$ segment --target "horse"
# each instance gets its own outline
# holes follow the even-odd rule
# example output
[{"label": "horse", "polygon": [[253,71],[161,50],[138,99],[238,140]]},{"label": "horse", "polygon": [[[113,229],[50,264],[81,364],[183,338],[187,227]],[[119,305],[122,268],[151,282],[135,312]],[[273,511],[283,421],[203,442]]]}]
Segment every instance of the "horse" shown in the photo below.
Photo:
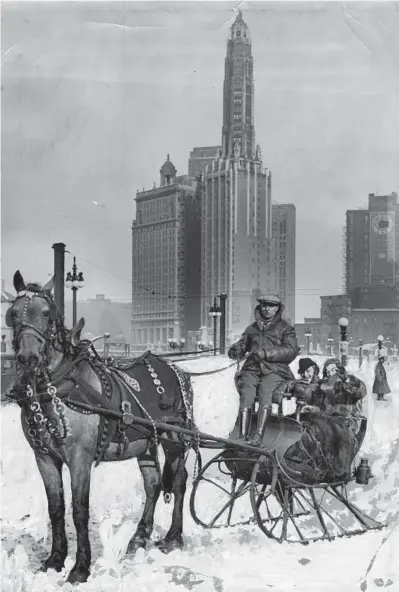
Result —
[{"label": "horse", "polygon": [[[65,510],[62,471],[64,463],[70,469],[73,517],[77,539],[76,561],[66,580],[71,583],[86,582],[90,574],[91,550],[88,529],[90,480],[93,463],[136,458],[144,481],[145,501],[143,513],[127,548],[127,553],[133,553],[140,547],[145,548],[153,530],[155,506],[163,488],[166,502],[174,493],[174,504],[171,525],[164,539],[156,544],[165,553],[183,546],[183,505],[188,474],[185,466],[186,452],[191,443],[165,428],[162,433],[156,429],[155,420],[182,423],[184,427],[193,426],[192,411],[193,393],[189,376],[173,364],[148,352],[128,363],[103,362],[90,342],[81,341],[80,334],[84,324],[82,318],[72,330],[66,329],[53,297],[54,278],[45,285],[25,283],[18,269],[13,279],[16,296],[6,314],[6,322],[13,330],[13,345],[17,361],[18,379],[12,395],[20,406],[23,433],[32,449],[45,487],[52,530],[51,553],[41,567],[42,571],[63,569],[68,550],[65,528]],[[162,477],[157,454],[157,446],[161,442],[166,458]],[[150,418],[152,427],[147,428],[131,421],[136,416]],[[123,415],[123,420],[114,418],[117,410]],[[169,409],[169,418],[164,416]]]}]

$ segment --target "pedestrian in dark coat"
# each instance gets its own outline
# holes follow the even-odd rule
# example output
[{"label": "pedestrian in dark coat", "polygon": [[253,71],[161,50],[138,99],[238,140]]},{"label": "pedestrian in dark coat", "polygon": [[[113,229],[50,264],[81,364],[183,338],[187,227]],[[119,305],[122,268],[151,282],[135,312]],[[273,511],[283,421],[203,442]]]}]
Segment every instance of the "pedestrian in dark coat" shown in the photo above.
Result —
[{"label": "pedestrian in dark coat", "polygon": [[377,400],[384,400],[384,395],[391,393],[387,380],[386,372],[383,364],[385,359],[383,356],[378,358],[378,362],[375,369],[375,378],[373,386],[373,394],[377,394]]},{"label": "pedestrian in dark coat", "polygon": [[280,382],[295,379],[288,365],[295,359],[299,352],[295,330],[289,323],[282,319],[283,305],[280,297],[275,294],[267,294],[258,298],[259,305],[255,308],[255,322],[247,327],[239,340],[229,348],[228,355],[231,359],[240,360],[248,354],[245,362],[241,370],[236,376],[236,384],[240,397],[240,439],[247,439],[251,417],[251,410],[258,391],[259,403],[258,422],[254,441],[255,445],[262,440],[268,412],[271,406],[273,391]]}]

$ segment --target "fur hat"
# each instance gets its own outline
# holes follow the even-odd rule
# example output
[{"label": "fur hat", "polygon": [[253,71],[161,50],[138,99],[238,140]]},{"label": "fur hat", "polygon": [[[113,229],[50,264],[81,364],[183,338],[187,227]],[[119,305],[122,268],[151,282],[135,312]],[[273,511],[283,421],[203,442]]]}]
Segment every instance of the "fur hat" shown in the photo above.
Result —
[{"label": "fur hat", "polygon": [[317,375],[318,374],[319,374],[320,369],[316,362],[315,362],[310,358],[302,358],[299,360],[298,369],[298,374],[303,375],[307,369],[313,366],[315,367]]},{"label": "fur hat", "polygon": [[329,365],[335,364],[337,368],[337,373],[341,378],[346,376],[347,375],[346,370],[341,361],[339,358],[335,357],[336,358],[330,358],[326,360],[323,369],[323,377],[326,378],[327,376],[327,370]]}]

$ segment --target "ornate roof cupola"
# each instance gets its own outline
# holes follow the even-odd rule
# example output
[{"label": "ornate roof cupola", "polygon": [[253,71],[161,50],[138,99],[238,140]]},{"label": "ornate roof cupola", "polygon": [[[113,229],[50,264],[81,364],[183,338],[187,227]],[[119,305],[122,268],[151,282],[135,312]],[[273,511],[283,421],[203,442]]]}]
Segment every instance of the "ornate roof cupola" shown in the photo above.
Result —
[{"label": "ornate roof cupola", "polygon": [[249,31],[248,27],[244,21],[242,16],[242,12],[238,9],[238,13],[234,22],[231,28],[231,39],[241,39],[250,43]]},{"label": "ornate roof cupola", "polygon": [[253,61],[250,36],[248,27],[243,18],[240,10],[230,30],[230,37],[227,43],[227,51],[225,61],[225,74],[223,98],[223,114],[222,145],[223,157],[241,158],[255,159],[254,101]]},{"label": "ornate roof cupola", "polygon": [[170,160],[170,156],[168,152],[167,159],[160,170],[160,185],[162,186],[166,185],[170,185],[176,182],[176,178],[177,170],[173,164]]}]

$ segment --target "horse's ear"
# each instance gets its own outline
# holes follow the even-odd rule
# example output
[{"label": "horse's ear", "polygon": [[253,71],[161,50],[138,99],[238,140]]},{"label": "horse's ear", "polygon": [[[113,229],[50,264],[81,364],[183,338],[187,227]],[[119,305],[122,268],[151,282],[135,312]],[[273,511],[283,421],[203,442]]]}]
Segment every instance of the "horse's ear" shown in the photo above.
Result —
[{"label": "horse's ear", "polygon": [[72,341],[74,342],[79,341],[81,336],[81,332],[85,324],[85,320],[82,316],[71,331]]},{"label": "horse's ear", "polygon": [[12,327],[13,325],[11,313],[11,306],[7,311],[5,317],[5,322],[8,327]]},{"label": "horse's ear", "polygon": [[53,275],[53,277],[43,286],[43,290],[49,292],[50,292],[54,289],[55,283],[55,275]]},{"label": "horse's ear", "polygon": [[17,293],[26,290],[26,286],[24,282],[24,280],[19,270],[17,270],[14,275],[13,281],[14,287]]}]

